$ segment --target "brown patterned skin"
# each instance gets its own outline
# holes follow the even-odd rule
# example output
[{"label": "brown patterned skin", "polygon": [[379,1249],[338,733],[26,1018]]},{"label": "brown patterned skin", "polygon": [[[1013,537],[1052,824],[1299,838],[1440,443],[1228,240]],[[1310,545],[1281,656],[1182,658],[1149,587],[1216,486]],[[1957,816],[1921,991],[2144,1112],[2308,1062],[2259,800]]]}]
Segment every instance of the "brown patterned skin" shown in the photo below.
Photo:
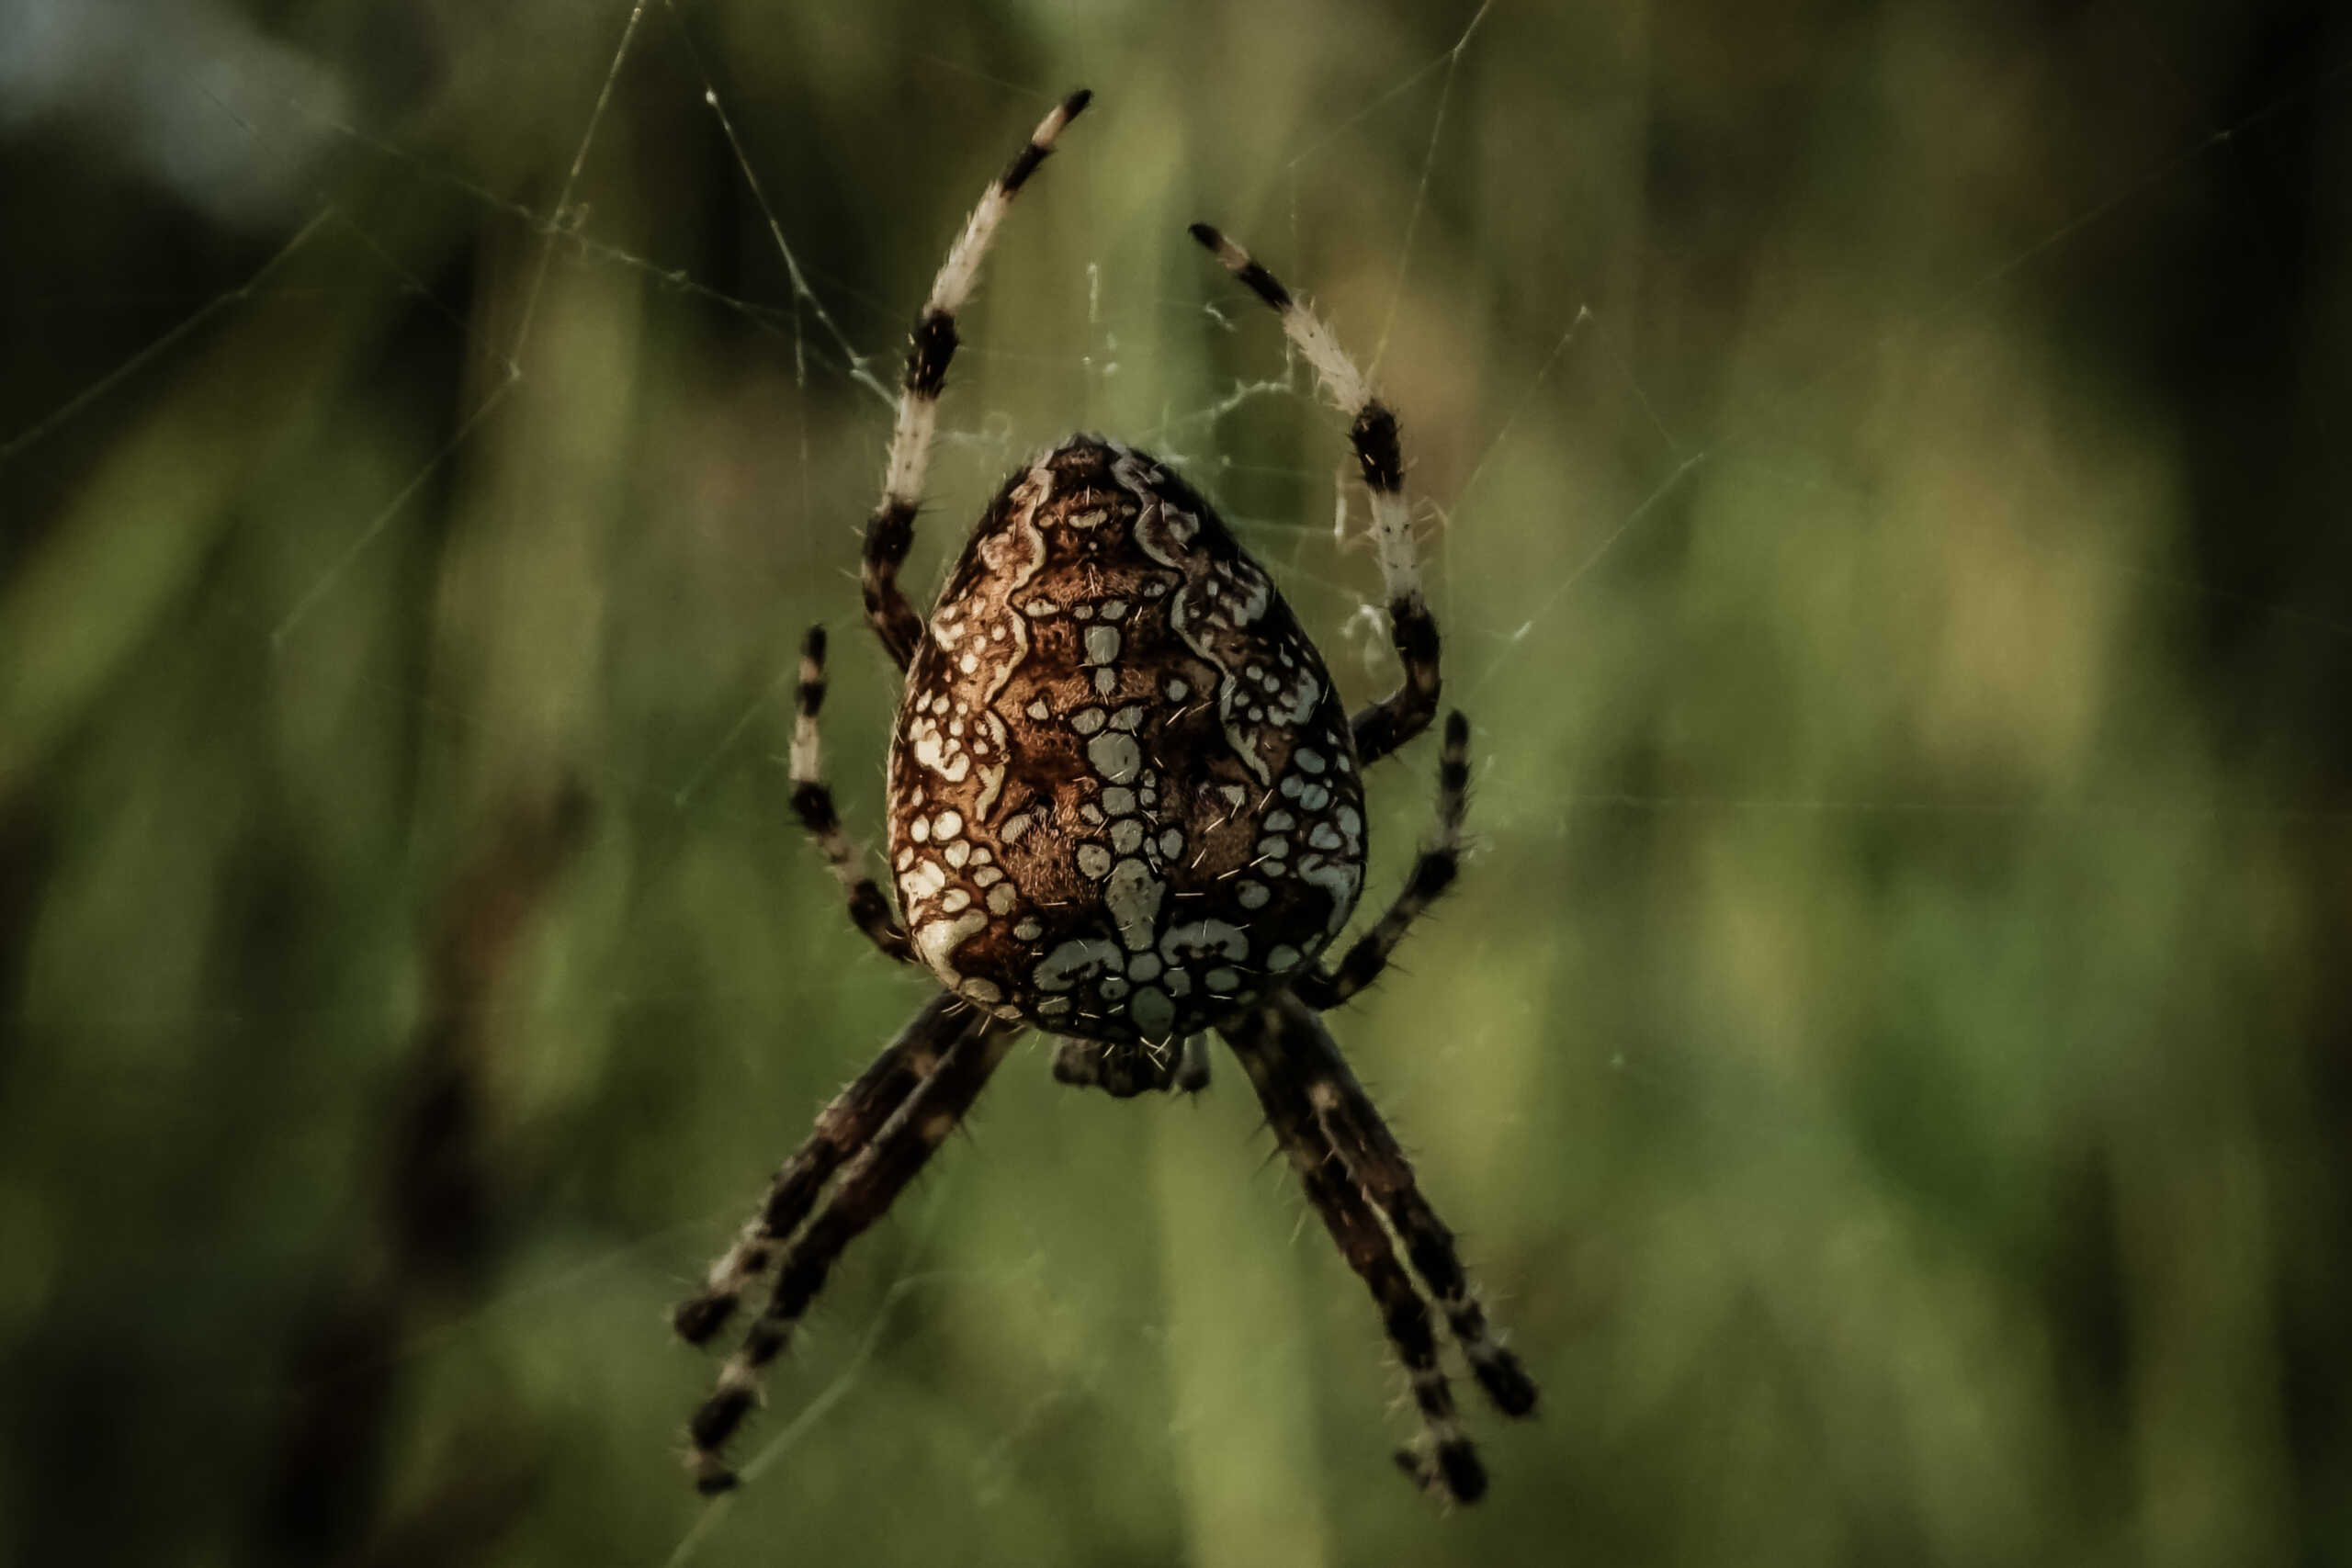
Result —
[{"label": "brown patterned skin", "polygon": [[1272,584],[1199,495],[1144,453],[1080,434],[1012,477],[985,513],[942,592],[909,674],[889,761],[889,853],[903,917],[917,953],[952,990],[1001,1016],[1060,1034],[1156,1046],[1205,1028],[1279,988],[1341,931],[1361,890],[1364,855],[1363,795],[1349,724],[1323,660]]}]

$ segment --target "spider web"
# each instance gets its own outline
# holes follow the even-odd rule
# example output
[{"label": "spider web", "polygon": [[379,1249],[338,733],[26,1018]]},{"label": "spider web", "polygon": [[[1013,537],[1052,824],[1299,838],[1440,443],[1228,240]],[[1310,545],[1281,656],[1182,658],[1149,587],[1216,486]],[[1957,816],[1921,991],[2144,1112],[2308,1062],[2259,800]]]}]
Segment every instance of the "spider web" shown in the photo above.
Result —
[{"label": "spider web", "polygon": [[[561,1342],[647,1372],[598,1390],[602,1410],[689,1401],[700,1371],[634,1340],[598,1339],[583,1294],[619,1300],[632,1325],[721,1237],[802,1113],[905,1001],[871,964],[738,984],[767,951],[844,940],[790,839],[774,761],[786,735],[793,649],[806,615],[854,619],[854,532],[878,479],[904,326],[956,214],[1063,82],[1013,78],[947,35],[916,59],[929,108],[903,138],[816,144],[824,125],[754,88],[785,71],[741,16],[670,0],[583,8],[531,42],[554,127],[514,152],[421,141],[350,80],[222,8],[196,8],[170,64],[100,91],[162,8],[22,5],[0,20],[0,127],[67,116],[220,231],[243,234],[244,264],[164,311],[154,300],[51,293],[31,303],[41,330],[78,341],[148,322],[111,365],[11,388],[0,492],[9,518],[0,800],[74,772],[110,701],[130,733],[157,734],[175,690],[153,640],[244,671],[249,708],[233,725],[332,724],[316,705],[359,699],[411,726],[421,759],[408,785],[426,888],[517,778],[569,775],[631,834],[743,898],[712,864],[751,837],[786,891],[718,953],[666,987],[596,976],[624,942],[675,953],[600,846],[549,916],[548,976],[487,1015],[532,1043],[490,1071],[524,1125],[578,1115],[600,1075],[643,1091],[669,1017],[735,1021],[731,1039],[695,1039],[725,1070],[714,1093],[763,1103],[691,1150],[695,1170],[631,1169],[663,1192],[741,1192],[692,1224],[565,1168],[595,1219],[528,1237],[483,1298],[399,1344],[422,1387],[516,1355],[533,1323],[578,1314]],[[2044,190],[2023,236],[1958,259],[1883,258],[1867,310],[1789,288],[1713,389],[1642,314],[1643,286],[1684,259],[1591,250],[1548,280],[1471,299],[1459,281],[1480,138],[1525,120],[1473,118],[1528,24],[1492,0],[1448,22],[1440,48],[1403,28],[1273,118],[1284,140],[1215,158],[1242,183],[1190,190],[1329,314],[1403,410],[1425,560],[1448,639],[1450,694],[1482,722],[1478,829],[1497,849],[1471,871],[1501,890],[1414,948],[1409,990],[1444,990],[1466,971],[1525,991],[1424,1054],[1442,999],[1375,1003],[1362,1046],[1399,1122],[1429,1138],[1440,1190],[1489,1211],[1509,1190],[1471,1151],[1515,1091],[1632,1099],[1666,1122],[1777,1166],[1823,1134],[1819,1107],[1757,1066],[1726,1076],[1697,1062],[1702,1021],[1645,1026],[1634,998],[1589,1021],[1563,1065],[1463,1091],[1467,1063],[1558,1004],[1549,973],[1587,974],[1622,953],[1546,878],[1639,846],[1767,862],[1824,835],[1904,863],[2106,835],[2180,870],[2339,841],[2352,806],[2299,782],[2329,779],[2326,744],[2268,747],[2263,766],[2218,766],[2195,728],[2109,667],[2147,671],[2170,628],[2228,615],[2256,632],[2285,673],[2340,667],[2352,624],[2339,579],[2298,584],[2290,597],[2196,568],[2145,454],[2029,453],[2054,502],[2047,526],[1939,539],[1935,487],[1968,486],[2030,421],[1902,446],[1898,416],[1857,438],[1813,412],[1870,412],[1873,388],[1910,410],[1988,417],[1968,394],[2015,383],[2049,398],[2044,422],[2129,447],[2136,427],[2052,388],[2023,290],[2087,249],[2110,259],[2176,199],[2243,201],[2237,233],[2282,267],[2292,243],[2262,220],[2264,163],[2247,150],[2267,128],[2339,96],[2352,65],[2316,62],[2223,124],[2163,47],[2131,30],[2137,80],[2188,102],[2173,141]],[[1182,186],[1173,162],[1103,105],[1023,198],[967,324],[912,581],[919,584],[1005,470],[1074,423],[1098,425],[1171,457],[1226,502],[1359,696],[1394,679],[1337,423],[1248,299],[1193,263],[1151,183]],[[956,1320],[967,1314],[1067,1331],[996,1430],[947,1447],[979,1507],[1012,1512],[1024,1481],[1068,1450],[1058,1422],[1102,1407],[1140,1353],[1103,1350],[1094,1318],[1175,1358],[1165,1416],[1193,1491],[1251,1491],[1219,1465],[1213,1421],[1236,1408],[1232,1370],[1204,1370],[1216,1295],[1188,1280],[1232,1265],[1229,1294],[1289,1327],[1242,1363],[1308,1450],[1377,1459],[1363,1433],[1315,1427],[1299,1344],[1371,1354],[1361,1303],[1334,1268],[1298,1282],[1222,1254],[1272,1179],[1239,1179],[1207,1199],[1167,1190],[1250,1132],[1234,1100],[1147,1134],[1157,1294],[1058,1266],[1064,1215],[983,1220],[988,1204],[1035,1201],[1054,1175],[959,1164],[920,1211],[867,1241],[844,1269],[864,1276],[778,1379],[778,1405],[748,1447],[754,1477],[876,1394],[877,1420],[922,1397],[879,1367],[951,1365]],[[738,469],[697,445],[676,535],[637,543],[643,555],[548,558],[563,615],[535,615],[536,547],[468,561],[468,529],[522,502],[587,508],[565,475],[634,479],[590,451],[566,454],[569,378],[627,365],[672,394],[700,378],[734,439],[764,448]],[[684,654],[622,629],[599,668],[633,692],[625,744],[497,685],[516,637],[581,636],[625,568],[734,582]],[[307,480],[263,452],[209,478],[227,533],[167,547],[128,534],[187,520],[118,477],[208,397],[251,400],[298,445],[313,399],[383,438]],[[1926,604],[1955,624],[1895,677],[1838,704],[1805,745],[1757,727],[1751,667],[1869,654],[1873,597]],[[414,910],[345,917],[384,927],[364,979],[304,976],[286,995],[251,994],[272,1026],[355,1038],[329,1066],[361,1074],[398,1053],[416,1006],[383,959]],[[249,1034],[243,1010],[131,1006],[111,989],[28,990],[20,1029],[145,1041]],[[1722,943],[1748,1000],[1796,1007],[1804,957],[1770,914],[1725,901],[1662,928]],[[198,592],[242,527],[277,529],[262,568],[231,575],[232,609],[174,632],[85,627],[76,600],[94,583],[155,609]],[[831,739],[843,792],[869,838],[887,681],[844,671]],[[397,395],[372,399],[279,345],[287,333],[423,342]],[[716,238],[634,191],[648,172],[718,157],[737,219]],[[1823,766],[1923,691],[1962,736],[1932,733],[1893,765]],[[1374,887],[1390,885],[1428,807],[1422,761],[1389,772]],[[2083,611],[2098,623],[2061,671],[2016,670],[2002,640]],[[624,298],[668,356],[588,341],[595,301]],[[756,1019],[808,1009],[830,1043],[775,1064]],[[1678,639],[1739,644],[1676,682],[1636,651]],[[1291,1561],[1343,1555],[1330,1515],[1295,1521]],[[1069,1169],[1101,1168],[1117,1133],[1056,1133]],[[1540,1203],[1490,1227],[1498,1254],[1552,1234]],[[729,1504],[696,1516],[673,1562],[728,1543]],[[836,159],[868,209],[851,218],[808,197]],[[1828,650],[1793,643],[1779,606],[1820,603]],[[1577,1315],[1539,1270],[1521,1280],[1539,1324]],[[1203,1551],[1239,1526],[1195,1502],[1181,1527]],[[2101,739],[2101,717],[2172,726],[2159,740]],[[519,445],[556,453],[545,476],[502,471]],[[470,265],[452,264],[451,213],[480,228]],[[1801,353],[1775,334],[1836,321],[1842,330]],[[1505,226],[1500,246],[1556,240],[1557,229]],[[2087,475],[2141,485],[2104,506]],[[1664,700],[1679,711],[1646,729],[1632,710]]]}]

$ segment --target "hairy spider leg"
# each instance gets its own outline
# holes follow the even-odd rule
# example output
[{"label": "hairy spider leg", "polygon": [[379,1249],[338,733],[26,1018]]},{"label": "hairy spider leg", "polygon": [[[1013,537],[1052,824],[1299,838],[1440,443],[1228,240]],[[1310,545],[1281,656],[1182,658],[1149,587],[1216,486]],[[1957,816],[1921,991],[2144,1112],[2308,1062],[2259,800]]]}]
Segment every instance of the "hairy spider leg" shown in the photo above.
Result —
[{"label": "hairy spider leg", "polygon": [[1396,1454],[1400,1468],[1424,1487],[1462,1503],[1476,1502],[1486,1491],[1487,1476],[1473,1444],[1463,1431],[1439,1354],[1430,1304],[1396,1258],[1391,1238],[1316,1114],[1306,1083],[1283,1042],[1289,1024],[1279,1004],[1267,1004],[1227,1021],[1220,1029],[1253,1083],[1275,1134],[1334,1242],[1370,1290],[1380,1311],[1385,1334],[1406,1368],[1424,1432],[1419,1445]]},{"label": "hairy spider leg", "polygon": [[706,1343],[729,1321],[742,1295],[766,1273],[778,1250],[808,1216],[832,1175],[868,1146],[895,1112],[934,1071],[943,1054],[972,1025],[968,1010],[956,998],[943,992],[921,1009],[867,1068],[820,1111],[809,1135],[775,1174],[766,1199],[727,1251],[708,1269],[705,1291],[675,1306],[671,1320],[680,1337],[697,1347]]},{"label": "hairy spider leg", "polygon": [[1309,1007],[1322,1011],[1343,1004],[1382,975],[1408,931],[1457,877],[1463,851],[1462,831],[1467,806],[1469,724],[1457,709],[1447,716],[1439,770],[1439,790],[1436,833],[1421,849],[1404,888],[1375,925],[1351,945],[1334,970],[1316,964],[1294,982],[1293,991]]},{"label": "hairy spider leg", "polygon": [[907,936],[895,919],[888,900],[872,875],[864,851],[845,831],[824,772],[819,717],[827,691],[825,629],[818,625],[809,628],[804,642],[797,684],[797,713],[789,758],[792,807],[803,827],[818,845],[845,896],[850,918],[885,956],[909,964],[917,963]]},{"label": "hairy spider leg", "polygon": [[947,1136],[957,1127],[1022,1031],[978,1011],[942,1012],[925,1009],[935,1036],[944,1035],[944,1048],[931,1071],[849,1166],[828,1200],[777,1258],[775,1293],[718,1378],[714,1392],[691,1416],[689,1468],[698,1490],[710,1495],[731,1489],[739,1479],[722,1457],[723,1447],[760,1399],[765,1369],[784,1351],[794,1330],[848,1245],[883,1215]]},{"label": "hairy spider leg", "polygon": [[1207,223],[1193,223],[1188,230],[1235,277],[1277,312],[1285,333],[1351,421],[1350,439],[1368,490],[1394,646],[1406,677],[1396,692],[1353,715],[1351,723],[1359,761],[1367,765],[1396,750],[1426,728],[1437,711],[1442,682],[1439,628],[1424,600],[1408,504],[1403,492],[1403,464],[1397,422],[1324,324],[1243,248]]},{"label": "hairy spider leg", "polygon": [[898,586],[897,574],[910,547],[914,519],[922,499],[940,395],[958,342],[954,318],[973,290],[978,269],[1014,197],[1049,153],[1065,127],[1088,107],[1091,94],[1081,88],[1066,98],[1045,118],[975,208],[935,278],[928,302],[918,320],[905,366],[881,502],[868,521],[865,535],[862,583],[867,619],[899,670],[907,670],[922,635],[922,621]]},{"label": "hairy spider leg", "polygon": [[1461,1261],[1454,1236],[1419,1190],[1412,1167],[1318,1017],[1295,998],[1282,998],[1274,1005],[1282,1020],[1270,1051],[1281,1054],[1281,1070],[1301,1082],[1319,1124],[1358,1185],[1385,1213],[1416,1271],[1434,1296],[1480,1385],[1498,1409],[1513,1418],[1530,1416],[1537,1404],[1538,1389],[1513,1352],[1496,1339]]}]

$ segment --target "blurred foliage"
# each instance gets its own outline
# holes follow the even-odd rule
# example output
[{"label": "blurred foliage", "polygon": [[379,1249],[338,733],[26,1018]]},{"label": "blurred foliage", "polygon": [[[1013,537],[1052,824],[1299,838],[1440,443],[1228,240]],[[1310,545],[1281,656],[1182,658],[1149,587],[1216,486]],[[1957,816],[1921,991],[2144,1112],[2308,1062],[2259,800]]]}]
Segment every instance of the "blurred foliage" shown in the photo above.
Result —
[{"label": "blurred foliage", "polygon": [[[2341,17],[2304,4],[1582,6],[883,4],[9,0],[0,3],[0,1557],[13,1562],[692,1562],[2094,1563],[2352,1562],[2352,141]],[[705,1517],[673,1461],[709,1370],[661,1321],[825,1099],[915,1007],[922,987],[865,950],[784,807],[789,670],[806,623],[856,628],[855,529],[876,491],[899,343],[960,216],[1056,92],[1084,80],[1101,97],[1016,210],[966,329],[912,581],[925,585],[1005,471],[1076,424],[1152,446],[1218,496],[1362,698],[1393,680],[1346,470],[1340,424],[1182,227],[1213,218],[1317,299],[1403,412],[1454,696],[1477,720],[1479,858],[1392,980],[1337,1021],[1547,1393],[1537,1423],[1476,1416],[1496,1492],[1449,1518],[1400,1485],[1385,1455],[1405,1430],[1372,1310],[1278,1167],[1230,1060],[1204,1104],[1120,1103],[1057,1089],[1024,1047],[948,1156],[841,1270],[743,1451],[781,1444],[743,1495]],[[842,635],[830,734],[846,811],[872,837],[893,682],[870,643]],[[1399,875],[1433,794],[1427,744],[1374,774],[1375,890]]]}]

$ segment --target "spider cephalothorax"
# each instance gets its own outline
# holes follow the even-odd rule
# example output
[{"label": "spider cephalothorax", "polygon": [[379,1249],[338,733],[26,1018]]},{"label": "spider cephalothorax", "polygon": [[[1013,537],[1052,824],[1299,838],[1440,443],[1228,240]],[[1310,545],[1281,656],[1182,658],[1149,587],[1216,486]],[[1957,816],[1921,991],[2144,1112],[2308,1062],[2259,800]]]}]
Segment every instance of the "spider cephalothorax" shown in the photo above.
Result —
[{"label": "spider cephalothorax", "polygon": [[1089,98],[1082,91],[1055,109],[982,198],[940,272],[910,350],[881,502],[865,529],[864,591],[868,621],[906,679],[890,754],[888,850],[901,921],[842,825],[823,773],[818,721],[826,689],[822,629],[806,643],[791,761],[794,810],[825,852],[857,925],[890,958],[926,965],[946,987],[820,1116],[814,1132],[777,1174],[763,1206],[673,1320],[693,1344],[716,1336],[749,1288],[772,1276],[772,1295],[690,1424],[691,1468],[706,1493],[736,1483],[721,1450],[758,1400],[760,1382],[849,1242],[881,1216],[969,1109],[1024,1025],[1059,1035],[1056,1077],[1122,1096],[1207,1085],[1206,1030],[1233,1048],[1313,1206],[1380,1306],[1383,1327],[1407,1371],[1424,1436],[1398,1462],[1433,1493],[1466,1503],[1485,1491],[1485,1472],[1459,1422],[1439,1352],[1439,1318],[1497,1407],[1519,1416],[1534,1408],[1536,1385],[1490,1331],[1447,1229],[1419,1192],[1411,1168],[1318,1019],[1376,978],[1408,928],[1456,875],[1468,776],[1466,720],[1448,715],[1440,761],[1438,828],[1390,908],[1328,969],[1319,959],[1354,911],[1365,865],[1362,772],[1419,735],[1438,712],[1440,639],[1420,592],[1396,422],[1320,322],[1240,248],[1203,224],[1192,235],[1279,315],[1288,338],[1344,410],[1368,492],[1401,685],[1350,716],[1318,653],[1272,584],[1201,497],[1151,457],[1097,436],[1073,436],[1012,477],[978,525],[927,623],[899,590],[961,307],[1004,211]]},{"label": "spider cephalothorax", "polygon": [[909,675],[891,754],[889,854],[915,951],[950,987],[1003,1018],[1107,1043],[1162,1045],[1200,1030],[1282,983],[1340,932],[1362,886],[1364,820],[1348,722],[1322,660],[1272,583],[1199,496],[1146,454],[1080,435],[1040,458],[997,496],[950,577]]}]

